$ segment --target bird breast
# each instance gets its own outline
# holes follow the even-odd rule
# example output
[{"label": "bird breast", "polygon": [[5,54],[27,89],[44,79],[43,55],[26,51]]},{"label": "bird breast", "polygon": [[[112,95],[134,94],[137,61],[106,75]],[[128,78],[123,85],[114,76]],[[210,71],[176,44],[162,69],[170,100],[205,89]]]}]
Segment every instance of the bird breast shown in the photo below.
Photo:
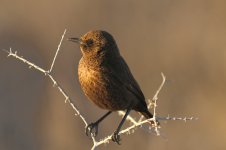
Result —
[{"label": "bird breast", "polygon": [[128,107],[129,103],[127,102],[124,89],[120,86],[116,84],[110,79],[111,73],[109,72],[105,72],[107,71],[103,68],[96,66],[94,67],[90,65],[82,59],[81,59],[79,63],[78,72],[79,81],[81,85],[81,87],[84,93],[88,98],[90,100],[96,104],[98,106],[103,109],[114,110],[120,110],[125,109]]}]

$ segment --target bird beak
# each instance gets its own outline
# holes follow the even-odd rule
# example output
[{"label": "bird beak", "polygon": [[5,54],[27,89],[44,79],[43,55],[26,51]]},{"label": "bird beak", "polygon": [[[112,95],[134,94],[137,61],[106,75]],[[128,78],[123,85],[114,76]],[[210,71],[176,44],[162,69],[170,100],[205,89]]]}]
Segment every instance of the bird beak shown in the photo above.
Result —
[{"label": "bird beak", "polygon": [[66,40],[73,42],[80,44],[81,44],[81,42],[80,38],[69,38]]}]

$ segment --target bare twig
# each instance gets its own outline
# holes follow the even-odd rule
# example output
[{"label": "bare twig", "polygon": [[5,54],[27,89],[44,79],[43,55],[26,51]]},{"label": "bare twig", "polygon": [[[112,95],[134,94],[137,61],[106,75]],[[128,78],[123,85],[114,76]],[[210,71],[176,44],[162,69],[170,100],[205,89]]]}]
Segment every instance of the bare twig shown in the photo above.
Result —
[{"label": "bare twig", "polygon": [[66,33],[66,29],[65,29],[60,41],[60,42],[57,49],[54,57],[50,68],[48,72],[50,73],[52,70],[55,63],[56,58],[60,49],[61,45],[62,42]]},{"label": "bare twig", "polygon": [[174,120],[185,121],[183,122],[194,120],[198,120],[198,118],[196,117],[170,117],[169,115],[166,117],[157,117],[158,120],[163,120],[161,121],[166,120],[171,120],[176,121]]},{"label": "bare twig", "polygon": [[16,50],[13,54],[11,47],[9,51],[8,51],[4,49],[2,51],[6,52],[7,54],[8,52],[8,57],[10,57],[11,56],[16,58],[17,59],[18,59],[24,63],[28,65],[29,68],[33,68],[32,67],[41,72],[45,74],[46,76],[47,71],[31,62],[32,61],[28,61],[28,60],[23,58],[22,56],[18,56],[17,53],[17,52]]},{"label": "bare twig", "polygon": [[75,111],[75,115],[77,115],[81,118],[85,125],[86,126],[87,126],[87,122],[83,116],[80,112],[78,108],[72,101],[68,95],[63,89],[60,85],[54,78],[51,74],[51,71],[55,63],[56,58],[58,54],[61,44],[66,33],[66,28],[62,36],[62,37],[58,46],[58,48],[55,54],[55,56],[52,62],[52,64],[49,71],[48,69],[48,71],[42,68],[28,60],[23,58],[23,57],[18,55],[16,50],[14,53],[10,47],[10,50],[8,51],[4,49],[3,50],[3,51],[8,53],[8,57],[12,56],[13,57],[23,62],[29,66],[29,68],[34,68],[34,69],[39,71],[45,74],[45,76],[49,77],[49,78],[53,83],[54,87],[56,87],[65,98],[65,103],[68,102],[71,106],[74,111]]},{"label": "bare twig", "polygon": [[[134,133],[130,131],[133,131],[138,127],[142,125],[151,121],[152,120],[153,122],[153,118],[150,119],[148,119],[141,122],[135,124],[131,126],[126,128],[126,129],[120,131],[119,134],[119,135],[123,134],[127,134],[125,133],[129,134]],[[111,141],[111,136],[112,135],[108,136],[98,142],[95,143],[95,147],[96,147],[102,144],[109,143],[110,139]]]},{"label": "bare twig", "polygon": [[[162,78],[162,82],[159,87],[152,99],[153,100],[148,99],[148,109],[150,109],[152,105],[152,107],[154,107],[154,114],[153,115],[155,119],[156,116],[156,109],[155,111],[156,108],[155,107],[157,107],[157,102],[158,96],[165,83],[166,79],[165,75],[162,73],[161,74]],[[141,116],[138,122],[142,121],[143,117],[144,116]]]}]

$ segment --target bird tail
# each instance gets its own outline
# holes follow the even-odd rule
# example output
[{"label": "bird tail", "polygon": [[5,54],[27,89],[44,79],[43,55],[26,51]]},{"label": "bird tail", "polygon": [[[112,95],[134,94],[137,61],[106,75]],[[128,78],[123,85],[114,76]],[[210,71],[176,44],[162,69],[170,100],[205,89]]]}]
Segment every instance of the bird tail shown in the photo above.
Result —
[{"label": "bird tail", "polygon": [[[146,119],[153,118],[153,115],[147,110],[145,111],[140,112]],[[149,123],[150,123],[152,128],[153,127],[155,126],[155,122],[151,120]],[[157,126],[161,125],[160,124],[158,120],[156,120]]]}]

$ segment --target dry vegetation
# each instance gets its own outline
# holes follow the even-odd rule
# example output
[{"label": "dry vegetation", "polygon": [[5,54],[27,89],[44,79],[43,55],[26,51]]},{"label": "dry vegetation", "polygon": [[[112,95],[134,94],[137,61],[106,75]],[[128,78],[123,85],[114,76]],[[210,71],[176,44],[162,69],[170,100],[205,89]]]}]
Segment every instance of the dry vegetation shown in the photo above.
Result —
[{"label": "dry vegetation", "polygon": [[[52,71],[55,64],[56,59],[60,50],[62,42],[66,33],[66,29],[63,34],[60,42],[57,49],[49,70],[46,70],[30,61],[17,54],[17,51],[13,52],[11,48],[8,50],[3,49],[4,52],[8,53],[8,57],[12,56],[13,57],[26,64],[30,69],[33,68],[44,74],[46,76],[52,81],[53,85],[54,88],[55,86],[65,99],[65,103],[69,103],[71,107],[75,112],[75,115],[79,117],[85,125],[85,129],[88,125],[88,123],[84,117],[81,113],[78,107],[74,103],[66,92],[56,79],[52,75]],[[155,125],[151,128],[152,127],[149,127],[149,131],[154,130],[157,136],[161,135],[159,130],[160,126],[158,126],[156,120],[162,121],[165,120],[182,120],[186,122],[186,121],[191,120],[197,120],[197,118],[191,117],[185,117],[181,118],[173,117],[166,116],[168,117],[157,117],[157,113],[156,109],[157,105],[158,95],[163,87],[165,83],[166,79],[163,73],[161,73],[162,77],[162,81],[152,100],[149,100],[148,105],[149,110],[152,106],[153,110],[153,118],[149,119],[143,120],[143,116],[142,116],[137,120],[132,117],[132,116],[128,115],[127,120],[132,123],[132,125],[120,131],[120,135],[123,134],[129,134],[134,133],[134,130],[138,127],[142,128],[142,126],[150,121],[154,121]],[[103,144],[109,143],[111,140],[111,135],[109,135],[105,137],[99,140],[98,140],[93,136],[91,136],[91,137],[93,141],[93,145],[91,149],[94,150],[99,146]],[[124,116],[125,112],[121,111],[118,111],[119,115]]]},{"label": "dry vegetation", "polygon": [[[97,29],[107,30],[114,36],[122,53],[146,97],[150,98],[154,95],[161,81],[160,72],[164,72],[167,79],[159,95],[157,115],[166,116],[197,116],[199,120],[185,123],[174,121],[161,121],[161,138],[148,133],[146,129],[138,128],[135,133],[129,136],[122,136],[122,145],[108,144],[97,148],[112,150],[116,149],[173,150],[177,149],[190,150],[198,150],[203,149],[208,150],[217,149],[222,150],[226,149],[225,141],[226,137],[226,120],[224,116],[226,112],[225,105],[226,61],[226,33],[226,1],[198,0],[182,1],[178,0],[156,1],[145,0],[141,2],[135,1],[86,1],[82,0],[74,1],[55,1],[51,0],[39,1],[20,0],[20,1],[2,0],[0,7],[0,49],[17,50],[20,55],[45,69],[50,67],[62,32],[65,28],[69,29],[67,37],[79,36],[90,30]],[[90,149],[93,141],[84,135],[84,123],[77,117],[73,117],[74,111],[69,105],[65,105],[62,96],[45,75],[39,73],[33,69],[27,69],[24,64],[15,59],[6,58],[6,53],[0,51],[0,149],[9,150],[33,150]],[[62,42],[61,49],[51,74],[61,85],[82,113],[88,122],[94,121],[105,112],[96,107],[86,99],[81,90],[77,78],[77,65],[81,55],[78,47],[68,42]],[[121,118],[117,115],[112,115],[100,125],[98,140],[111,134],[117,126]],[[139,115],[132,113],[133,118],[139,120]],[[133,124],[129,122],[122,127],[128,127]]]}]

